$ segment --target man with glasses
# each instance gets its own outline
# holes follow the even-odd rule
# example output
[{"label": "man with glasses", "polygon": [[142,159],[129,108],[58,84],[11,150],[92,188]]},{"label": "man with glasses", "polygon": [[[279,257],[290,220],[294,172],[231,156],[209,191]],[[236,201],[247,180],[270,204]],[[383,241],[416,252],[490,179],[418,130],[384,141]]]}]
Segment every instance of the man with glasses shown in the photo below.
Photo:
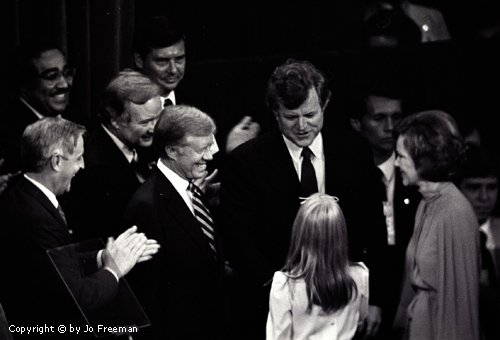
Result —
[{"label": "man with glasses", "polygon": [[1,173],[12,173],[20,170],[19,145],[21,136],[26,126],[42,118],[61,116],[68,108],[75,69],[69,66],[65,56],[56,44],[44,41],[31,45],[20,45],[15,51],[12,70],[15,75],[19,96],[9,105],[4,109],[0,128],[0,159],[5,158],[3,166],[0,170]]}]

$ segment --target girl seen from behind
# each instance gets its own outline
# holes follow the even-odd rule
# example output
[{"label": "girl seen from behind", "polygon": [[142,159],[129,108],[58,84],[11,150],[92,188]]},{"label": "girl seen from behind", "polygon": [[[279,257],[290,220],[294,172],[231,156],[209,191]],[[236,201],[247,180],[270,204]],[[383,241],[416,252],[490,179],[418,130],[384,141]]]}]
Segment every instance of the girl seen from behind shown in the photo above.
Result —
[{"label": "girl seen from behind", "polygon": [[325,194],[317,193],[304,200],[295,219],[292,232],[291,243],[285,266],[274,275],[270,296],[268,321],[266,329],[267,339],[342,339],[353,339],[358,325],[362,325],[368,309],[368,268],[362,263],[350,263],[348,259],[347,234],[344,216],[336,198]]}]

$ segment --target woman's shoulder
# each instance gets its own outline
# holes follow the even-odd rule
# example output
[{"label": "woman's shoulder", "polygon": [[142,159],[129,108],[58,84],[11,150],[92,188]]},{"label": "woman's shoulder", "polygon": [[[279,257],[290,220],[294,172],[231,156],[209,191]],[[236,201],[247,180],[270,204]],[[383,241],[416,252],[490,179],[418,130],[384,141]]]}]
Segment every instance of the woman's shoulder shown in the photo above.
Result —
[{"label": "woman's shoulder", "polygon": [[349,269],[349,273],[354,280],[359,285],[362,283],[368,283],[369,274],[369,270],[363,262],[355,262],[350,264]]}]

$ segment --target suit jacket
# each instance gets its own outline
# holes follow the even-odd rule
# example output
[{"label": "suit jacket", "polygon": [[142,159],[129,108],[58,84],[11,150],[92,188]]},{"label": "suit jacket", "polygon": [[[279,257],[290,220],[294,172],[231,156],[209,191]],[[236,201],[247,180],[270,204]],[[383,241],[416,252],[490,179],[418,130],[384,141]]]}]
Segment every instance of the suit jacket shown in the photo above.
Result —
[{"label": "suit jacket", "polygon": [[218,256],[216,261],[206,238],[198,222],[174,187],[158,168],[154,168],[151,175],[132,197],[124,218],[125,226],[135,225],[149,238],[156,239],[162,247],[151,261],[139,264],[131,271],[127,278],[138,299],[151,321],[151,327],[145,329],[143,333],[144,339],[206,339],[219,338],[219,323],[220,291],[223,277],[224,261],[220,243],[219,230],[215,229]]},{"label": "suit jacket", "polygon": [[[221,213],[224,218],[224,232],[228,258],[238,275],[247,283],[252,281],[254,290],[273,278],[274,272],[281,269],[284,265],[289,246],[293,222],[300,205],[300,197],[304,196],[298,177],[280,131],[275,129],[240,146],[228,156],[221,191]],[[370,269],[370,304],[379,304],[377,288],[383,290],[378,274],[383,263],[382,253],[386,243],[386,233],[383,212],[378,193],[377,175],[368,144],[361,138],[348,131],[322,129],[325,161],[325,181],[326,193],[338,197],[347,222],[349,245],[352,260],[365,262]]]},{"label": "suit jacket", "polygon": [[[47,254],[47,250],[72,244],[72,240],[67,227],[59,212],[42,191],[23,176],[16,184],[2,202],[0,213],[2,220],[0,232],[0,264],[2,272],[2,284],[0,290],[0,297],[10,324],[17,325],[55,325],[72,323],[83,326],[84,321],[76,305]],[[84,310],[93,310],[114,297],[118,289],[116,278],[108,270],[97,270],[96,252],[68,257],[64,267],[73,269],[75,276],[68,282],[76,299]],[[84,272],[91,269],[92,275],[86,276]],[[53,334],[46,334],[50,339]]]},{"label": "suit jacket", "polygon": [[105,240],[110,236],[118,236],[121,232],[121,224],[126,207],[133,194],[141,184],[133,168],[124,155],[100,124],[85,138],[85,151],[84,155],[85,169],[81,170],[73,180],[71,192],[64,197],[63,204],[69,224],[73,227],[75,240],[85,240],[95,238],[101,238]]}]

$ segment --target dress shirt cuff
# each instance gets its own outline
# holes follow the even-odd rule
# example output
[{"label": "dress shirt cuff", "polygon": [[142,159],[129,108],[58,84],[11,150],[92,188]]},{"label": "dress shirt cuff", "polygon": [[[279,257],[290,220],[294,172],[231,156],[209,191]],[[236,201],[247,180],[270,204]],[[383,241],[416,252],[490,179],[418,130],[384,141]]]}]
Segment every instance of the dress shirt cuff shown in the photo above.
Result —
[{"label": "dress shirt cuff", "polygon": [[105,249],[102,249],[98,252],[97,257],[97,266],[100,271],[101,269],[108,270],[116,279],[118,283],[119,281],[119,277],[115,271],[109,267],[105,267],[104,264],[103,257],[103,253]]}]

